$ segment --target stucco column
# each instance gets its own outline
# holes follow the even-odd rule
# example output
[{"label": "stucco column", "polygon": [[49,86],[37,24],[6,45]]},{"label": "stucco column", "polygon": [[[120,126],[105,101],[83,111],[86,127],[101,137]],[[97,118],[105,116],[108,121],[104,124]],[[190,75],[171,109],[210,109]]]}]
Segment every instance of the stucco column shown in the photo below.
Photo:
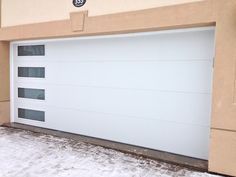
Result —
[{"label": "stucco column", "polygon": [[209,170],[211,171],[229,175],[236,176],[236,98],[236,30],[236,0],[214,0],[215,13],[216,21],[216,50],[215,61],[214,74],[213,97],[213,103],[212,116],[210,153],[209,158]]},{"label": "stucco column", "polygon": [[10,120],[10,83],[9,62],[9,42],[4,42],[0,41],[0,124],[9,122]]}]

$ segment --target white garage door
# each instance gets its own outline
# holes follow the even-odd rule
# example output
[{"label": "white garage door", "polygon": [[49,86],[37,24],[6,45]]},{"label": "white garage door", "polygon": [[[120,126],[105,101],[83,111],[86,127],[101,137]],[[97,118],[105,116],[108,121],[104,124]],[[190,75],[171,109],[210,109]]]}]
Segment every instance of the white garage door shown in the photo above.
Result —
[{"label": "white garage door", "polygon": [[200,28],[198,29],[175,30],[160,32],[142,33],[122,35],[80,38],[58,40],[30,41],[16,42],[12,44],[12,101],[12,111],[13,115],[12,119],[16,122],[90,136],[174,153],[204,159],[208,159],[208,146],[210,126],[211,106],[212,78],[214,51],[214,28]]}]

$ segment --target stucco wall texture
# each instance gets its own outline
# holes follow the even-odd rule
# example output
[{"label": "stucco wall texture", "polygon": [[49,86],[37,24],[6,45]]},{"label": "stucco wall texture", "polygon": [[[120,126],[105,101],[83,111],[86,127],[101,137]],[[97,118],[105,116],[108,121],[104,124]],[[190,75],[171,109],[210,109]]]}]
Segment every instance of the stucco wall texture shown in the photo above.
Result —
[{"label": "stucco wall texture", "polygon": [[94,16],[107,14],[111,14],[121,12],[131,11],[150,8],[186,3],[198,1],[205,1],[203,0],[88,0],[84,7],[80,8],[73,7],[72,0],[2,0],[2,27],[13,26],[17,25],[44,22],[57,20],[68,19],[69,17],[69,13],[79,11],[88,10],[90,16]]}]

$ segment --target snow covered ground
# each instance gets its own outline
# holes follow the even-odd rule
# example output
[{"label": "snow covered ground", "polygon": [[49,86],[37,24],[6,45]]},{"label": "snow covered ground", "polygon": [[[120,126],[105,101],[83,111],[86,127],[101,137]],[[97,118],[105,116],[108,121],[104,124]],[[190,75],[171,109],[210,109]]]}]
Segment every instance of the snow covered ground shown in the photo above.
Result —
[{"label": "snow covered ground", "polygon": [[185,177],[215,177],[215,175],[211,175],[206,173],[196,172],[177,166],[146,159],[132,155],[126,154],[113,150],[107,149],[97,146],[87,144],[68,139],[60,138],[52,136],[39,134],[21,130],[8,128],[0,127],[0,177]]}]

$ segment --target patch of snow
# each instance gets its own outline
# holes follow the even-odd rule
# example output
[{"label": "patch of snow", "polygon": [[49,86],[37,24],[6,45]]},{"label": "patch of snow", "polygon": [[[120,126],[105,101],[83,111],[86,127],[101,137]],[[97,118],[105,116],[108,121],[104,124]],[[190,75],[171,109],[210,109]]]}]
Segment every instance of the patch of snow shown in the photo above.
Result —
[{"label": "patch of snow", "polygon": [[216,177],[216,175],[211,175],[211,174],[192,171],[186,168],[181,167],[136,156],[101,147],[88,144],[68,139],[55,137],[54,136],[39,134],[21,130],[9,128],[0,127],[0,177],[180,177]]}]

